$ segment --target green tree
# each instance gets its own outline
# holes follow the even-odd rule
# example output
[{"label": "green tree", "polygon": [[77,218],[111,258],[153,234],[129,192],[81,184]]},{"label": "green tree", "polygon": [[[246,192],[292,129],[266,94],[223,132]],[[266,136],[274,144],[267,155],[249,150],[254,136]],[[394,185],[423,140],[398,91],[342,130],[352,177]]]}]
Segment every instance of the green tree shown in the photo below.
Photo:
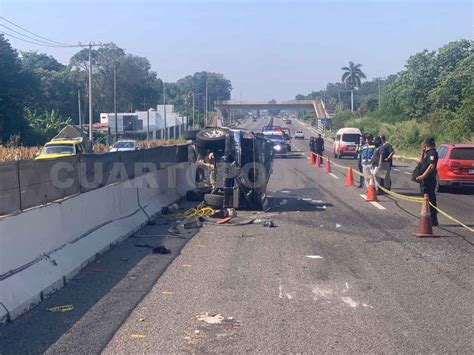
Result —
[{"label": "green tree", "polygon": [[26,107],[25,112],[25,116],[30,126],[37,135],[36,139],[39,141],[35,143],[44,143],[44,142],[52,139],[61,129],[70,124],[73,121],[69,118],[63,118],[59,115],[57,110],[52,110],[48,112],[43,112],[39,113]]},{"label": "green tree", "polygon": [[22,71],[21,64],[18,54],[11,46],[1,33],[0,36],[0,125],[0,142],[6,140],[12,135],[21,133],[26,129],[26,125],[23,119],[23,106],[27,98],[28,76]]},{"label": "green tree", "polygon": [[360,88],[361,84],[361,80],[366,78],[365,72],[364,74],[361,69],[362,64],[355,64],[350,60],[349,65],[341,68],[344,72],[342,76],[342,82],[346,84],[346,86],[350,89],[351,95],[351,112],[354,112],[354,91],[356,88]]}]

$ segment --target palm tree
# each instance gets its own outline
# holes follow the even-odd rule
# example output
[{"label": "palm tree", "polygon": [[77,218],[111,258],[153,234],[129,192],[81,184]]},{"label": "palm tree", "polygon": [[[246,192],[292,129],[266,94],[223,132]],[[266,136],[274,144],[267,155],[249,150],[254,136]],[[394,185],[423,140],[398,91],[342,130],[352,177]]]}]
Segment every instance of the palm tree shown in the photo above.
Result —
[{"label": "palm tree", "polygon": [[361,83],[361,79],[365,79],[366,75],[362,71],[360,68],[363,64],[355,64],[350,60],[349,65],[341,68],[344,72],[342,76],[342,82],[346,84],[350,88],[351,94],[351,112],[355,111],[354,110],[354,100],[353,93],[354,89],[360,87]]}]

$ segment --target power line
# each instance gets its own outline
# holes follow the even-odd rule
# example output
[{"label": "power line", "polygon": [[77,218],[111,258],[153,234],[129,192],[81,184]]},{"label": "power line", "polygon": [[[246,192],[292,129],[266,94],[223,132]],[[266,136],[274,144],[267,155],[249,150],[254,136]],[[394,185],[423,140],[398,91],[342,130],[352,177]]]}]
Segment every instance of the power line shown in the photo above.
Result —
[{"label": "power line", "polygon": [[[56,47],[71,47],[68,45],[69,46],[63,45],[59,45],[53,44],[50,42],[43,41],[27,35],[13,29],[0,23],[0,26],[5,28],[21,36],[25,37],[34,41],[39,45],[53,46]],[[5,34],[12,36],[14,36],[6,33]]]},{"label": "power line", "polygon": [[0,16],[0,19],[5,21],[18,28],[34,36],[52,43],[53,44],[65,46],[70,46],[72,45],[68,44],[52,40],[49,39],[45,37],[39,35],[24,28],[9,20],[2,16]]},{"label": "power line", "polygon": [[55,48],[62,47],[60,48],[71,47],[80,47],[78,46],[68,46],[52,45],[36,42],[30,41],[23,38],[21,38],[6,32],[3,30],[1,30],[0,33],[8,36],[22,41],[40,46],[55,47]]}]

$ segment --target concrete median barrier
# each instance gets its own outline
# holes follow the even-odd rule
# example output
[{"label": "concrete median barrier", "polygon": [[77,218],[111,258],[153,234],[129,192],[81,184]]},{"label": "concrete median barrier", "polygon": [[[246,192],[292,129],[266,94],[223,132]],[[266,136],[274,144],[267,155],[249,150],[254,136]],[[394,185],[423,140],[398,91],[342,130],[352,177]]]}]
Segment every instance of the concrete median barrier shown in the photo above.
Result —
[{"label": "concrete median barrier", "polygon": [[0,322],[13,320],[63,286],[77,274],[86,265],[113,245],[128,237],[146,224],[150,217],[160,212],[162,208],[181,198],[192,187],[185,175],[190,167],[190,163],[184,162],[153,171],[133,179],[110,185],[43,206],[38,207],[0,219]]}]

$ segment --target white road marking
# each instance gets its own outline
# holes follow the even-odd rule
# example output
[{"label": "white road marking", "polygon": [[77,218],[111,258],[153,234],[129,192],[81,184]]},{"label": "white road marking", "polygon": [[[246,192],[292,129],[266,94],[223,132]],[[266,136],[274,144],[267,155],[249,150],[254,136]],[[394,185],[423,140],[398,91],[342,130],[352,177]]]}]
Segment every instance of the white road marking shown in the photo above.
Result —
[{"label": "white road marking", "polygon": [[410,175],[412,174],[409,172],[404,172],[405,174]]},{"label": "white road marking", "polygon": [[339,179],[339,177],[333,173],[329,173],[329,175],[336,179]]},{"label": "white road marking", "polygon": [[305,257],[313,259],[321,259],[324,257],[317,255],[306,255]]},{"label": "white road marking", "polygon": [[393,168],[393,170],[400,172],[401,172],[401,170],[396,168]]},{"label": "white road marking", "polygon": [[283,297],[283,288],[281,282],[281,280],[279,280],[279,298],[282,299]]},{"label": "white road marking", "polygon": [[372,205],[381,210],[385,210],[386,208],[378,203],[378,202],[373,201],[369,203],[373,204]]},{"label": "white road marking", "polygon": [[[371,201],[370,204],[371,204],[375,207],[381,210],[386,210],[386,208],[378,203],[379,202]],[[360,194],[360,195],[365,201],[367,198],[365,194]]]}]

